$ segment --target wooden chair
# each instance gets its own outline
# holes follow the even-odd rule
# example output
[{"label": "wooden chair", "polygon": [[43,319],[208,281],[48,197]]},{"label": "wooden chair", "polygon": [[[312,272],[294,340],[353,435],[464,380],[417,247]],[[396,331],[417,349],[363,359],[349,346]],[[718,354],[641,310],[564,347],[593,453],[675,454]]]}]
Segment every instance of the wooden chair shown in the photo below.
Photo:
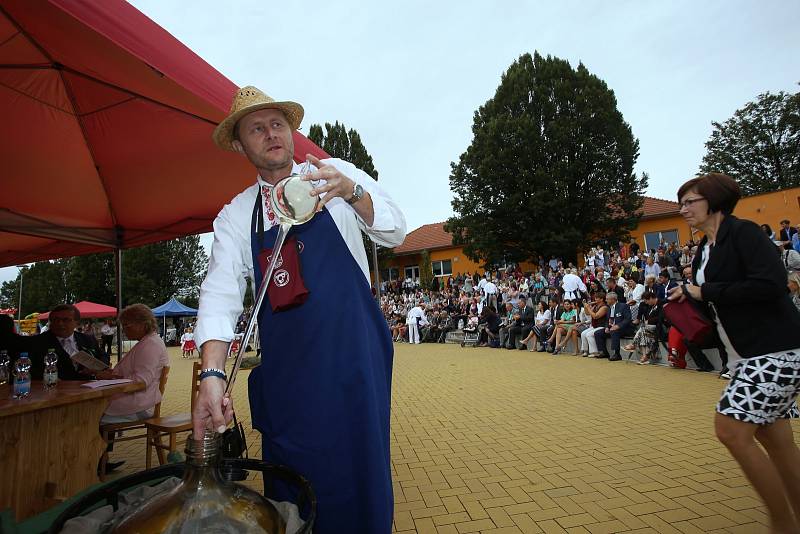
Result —
[{"label": "wooden chair", "polygon": [[[156,451],[160,466],[166,462],[164,451],[174,452],[177,448],[177,435],[183,432],[191,432],[192,428],[191,412],[162,417],[158,416],[145,420],[147,444],[146,459],[146,468],[150,470],[152,463],[152,450]],[[200,362],[193,362],[193,379],[191,389],[191,411],[193,411],[199,386],[200,378],[199,378],[202,366]],[[168,445],[162,444],[162,437],[169,437]]]},{"label": "wooden chair", "polygon": [[[146,420],[139,420],[135,421],[100,425],[100,432],[103,439],[106,443],[115,442],[131,441],[136,439],[147,438],[147,433]],[[159,389],[163,397],[170,369],[170,367],[166,366],[162,368],[159,383]],[[106,473],[105,472],[108,459],[108,450],[105,450],[101,458],[99,469],[99,477],[101,481],[105,480]],[[153,417],[156,418],[160,416],[161,401],[154,408]],[[132,431],[134,433],[119,437],[115,437],[115,433]]]}]

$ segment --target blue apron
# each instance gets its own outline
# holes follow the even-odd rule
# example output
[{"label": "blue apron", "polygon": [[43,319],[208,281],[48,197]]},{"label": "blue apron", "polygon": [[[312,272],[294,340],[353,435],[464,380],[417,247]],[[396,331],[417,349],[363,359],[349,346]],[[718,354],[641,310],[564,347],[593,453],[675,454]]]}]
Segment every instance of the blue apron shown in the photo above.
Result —
[{"label": "blue apron", "polygon": [[[309,221],[290,230],[300,243],[303,278],[309,293],[307,300],[298,307],[274,313],[266,297],[258,319],[263,362],[250,373],[249,396],[254,427],[263,434],[263,460],[288,466],[309,479],[319,499],[314,534],[390,533],[393,519],[393,499],[390,460],[390,404],[393,346],[388,328],[361,269],[353,257],[326,208]],[[256,288],[260,287],[262,276],[257,258],[263,248],[273,248],[278,226],[262,232],[261,197],[259,193],[254,210],[251,240]]]}]

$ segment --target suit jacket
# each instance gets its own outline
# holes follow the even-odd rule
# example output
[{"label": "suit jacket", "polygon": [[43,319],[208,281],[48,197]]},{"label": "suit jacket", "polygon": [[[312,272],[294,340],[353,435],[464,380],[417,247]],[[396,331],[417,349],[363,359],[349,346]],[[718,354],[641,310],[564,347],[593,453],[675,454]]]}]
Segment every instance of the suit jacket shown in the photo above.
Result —
[{"label": "suit jacket", "polygon": [[667,286],[665,285],[656,283],[653,287],[653,291],[656,295],[659,301],[665,301],[666,297]]},{"label": "suit jacket", "polygon": [[787,233],[787,229],[781,228],[779,234],[779,241],[785,241],[790,242],[783,246],[786,250],[792,249],[792,243],[791,245],[792,237],[797,233],[797,229],[793,227],[789,227]]},{"label": "suit jacket", "polygon": [[607,321],[607,327],[611,327],[613,325],[617,325],[623,332],[630,331],[632,326],[632,317],[630,308],[626,302],[617,302],[612,315],[610,306]]},{"label": "suit jacket", "polygon": [[[739,355],[745,358],[800,348],[800,313],[790,300],[787,285],[787,275],[780,257],[775,252],[775,246],[757,224],[728,214],[722,221],[716,237],[716,241],[704,271],[705,282],[701,287],[703,303],[712,303],[733,347]],[[701,264],[707,239],[703,237],[692,265],[693,280],[697,280],[697,272]]]},{"label": "suit jacket", "polygon": [[522,310],[520,312],[519,326],[525,327],[529,326],[533,324],[535,320],[535,312],[533,306],[528,305]]},{"label": "suit jacket", "polygon": [[669,280],[666,285],[658,284],[654,284],[654,292],[658,298],[659,302],[666,302],[668,295],[670,290],[679,285],[678,281],[674,280]]},{"label": "suit jacket", "polygon": [[788,227],[788,233],[786,229],[781,228],[780,233],[780,241],[791,241],[791,237],[795,234],[797,233],[797,229],[792,227]]},{"label": "suit jacket", "polygon": [[551,320],[548,328],[555,326],[555,322],[560,319],[564,309],[562,304],[557,304],[555,308],[551,310]]},{"label": "suit jacket", "polygon": [[[36,380],[42,378],[44,367],[44,357],[49,349],[54,349],[58,357],[57,363],[59,378],[63,380],[89,380],[91,375],[79,373],[75,366],[67,353],[63,348],[55,335],[51,331],[45,333],[30,337],[30,345],[29,354],[32,364],[32,378]],[[74,334],[77,347],[89,353],[108,364],[108,360],[105,354],[100,350],[94,337],[76,331]]]}]

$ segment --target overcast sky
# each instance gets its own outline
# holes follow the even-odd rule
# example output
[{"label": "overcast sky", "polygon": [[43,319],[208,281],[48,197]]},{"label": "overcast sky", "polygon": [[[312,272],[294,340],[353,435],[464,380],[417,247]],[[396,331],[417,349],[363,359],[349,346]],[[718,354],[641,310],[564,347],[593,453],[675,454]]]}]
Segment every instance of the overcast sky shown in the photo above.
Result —
[{"label": "overcast sky", "polygon": [[[409,231],[424,224],[442,221],[451,215],[449,181],[450,163],[457,160],[471,142],[472,117],[476,109],[494,95],[502,74],[521,54],[537,52],[566,59],[575,67],[580,61],[615,92],[620,110],[641,144],[636,171],[650,174],[649,195],[673,200],[677,187],[697,171],[713,121],[725,121],[737,109],[763,92],[797,92],[800,70],[800,2],[792,1],[568,1],[532,2],[528,1],[276,2],[261,0],[166,2],[162,0],[132,0],[133,4],[238,85],[255,85],[275,98],[299,101],[307,111],[301,131],[307,132],[309,124],[339,121],[358,131],[379,172],[381,184],[405,210]],[[0,270],[0,282],[17,274],[14,268]]]}]

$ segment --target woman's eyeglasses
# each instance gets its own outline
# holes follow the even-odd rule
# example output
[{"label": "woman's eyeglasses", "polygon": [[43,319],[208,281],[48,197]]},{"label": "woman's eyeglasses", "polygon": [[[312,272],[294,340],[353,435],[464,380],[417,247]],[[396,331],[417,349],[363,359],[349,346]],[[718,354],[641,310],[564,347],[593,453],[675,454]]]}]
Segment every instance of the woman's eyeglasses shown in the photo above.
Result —
[{"label": "woman's eyeglasses", "polygon": [[705,197],[695,197],[697,198],[686,199],[678,204],[681,209],[690,207],[695,203],[700,201],[705,200]]}]

